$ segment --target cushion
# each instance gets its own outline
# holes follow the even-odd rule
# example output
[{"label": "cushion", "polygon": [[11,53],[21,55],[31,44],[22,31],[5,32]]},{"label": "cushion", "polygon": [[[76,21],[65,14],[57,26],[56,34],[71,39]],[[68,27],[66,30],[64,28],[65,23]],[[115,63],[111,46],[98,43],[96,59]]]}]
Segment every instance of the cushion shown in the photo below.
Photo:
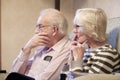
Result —
[{"label": "cushion", "polygon": [[118,41],[118,36],[120,33],[120,17],[115,17],[117,18],[112,18],[108,19],[107,27],[107,31],[106,31],[108,35],[108,43],[110,44],[115,48],[117,48],[118,43],[117,39]]},{"label": "cushion", "polygon": [[119,76],[115,75],[117,76],[110,74],[87,74],[89,75],[81,76],[74,79],[77,80],[120,80],[120,74]]}]

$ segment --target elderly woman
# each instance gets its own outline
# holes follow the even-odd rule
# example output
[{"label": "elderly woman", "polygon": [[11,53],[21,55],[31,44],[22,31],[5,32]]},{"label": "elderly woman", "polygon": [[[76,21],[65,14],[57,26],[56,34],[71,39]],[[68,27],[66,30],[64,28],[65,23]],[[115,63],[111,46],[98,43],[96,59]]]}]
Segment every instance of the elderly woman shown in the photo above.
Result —
[{"label": "elderly woman", "polygon": [[105,12],[101,9],[95,8],[97,9],[91,8],[87,8],[83,9],[78,9],[75,16],[74,21],[74,27],[73,31],[75,36],[73,41],[72,44],[72,50],[71,48],[72,55],[72,59],[73,61],[71,63],[71,70],[74,71],[89,73],[110,73],[119,72],[120,68],[120,57],[119,55],[113,47],[112,49],[112,46],[106,42],[106,34],[107,18]]}]

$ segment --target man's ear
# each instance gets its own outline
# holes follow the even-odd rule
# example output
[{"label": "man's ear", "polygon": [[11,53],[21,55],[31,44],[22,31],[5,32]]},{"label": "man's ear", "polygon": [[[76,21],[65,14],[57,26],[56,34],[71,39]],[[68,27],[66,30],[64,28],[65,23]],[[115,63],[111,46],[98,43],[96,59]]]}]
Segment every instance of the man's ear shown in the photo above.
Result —
[{"label": "man's ear", "polygon": [[58,32],[58,27],[54,26],[56,27],[53,27],[53,36],[55,36]]}]

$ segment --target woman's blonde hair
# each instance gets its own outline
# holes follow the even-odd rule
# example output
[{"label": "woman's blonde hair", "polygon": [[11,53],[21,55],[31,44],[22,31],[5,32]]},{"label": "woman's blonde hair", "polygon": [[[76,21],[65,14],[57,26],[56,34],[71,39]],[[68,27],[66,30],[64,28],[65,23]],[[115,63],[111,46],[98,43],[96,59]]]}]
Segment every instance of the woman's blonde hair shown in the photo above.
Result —
[{"label": "woman's blonde hair", "polygon": [[98,8],[94,9],[95,8],[86,8],[84,9],[78,9],[76,12],[76,14],[74,20],[74,25],[80,25],[82,22],[83,28],[84,26],[84,31],[83,32],[94,39],[94,40],[99,41],[101,42],[106,40],[106,33],[107,21],[107,17],[105,13],[102,9]]}]

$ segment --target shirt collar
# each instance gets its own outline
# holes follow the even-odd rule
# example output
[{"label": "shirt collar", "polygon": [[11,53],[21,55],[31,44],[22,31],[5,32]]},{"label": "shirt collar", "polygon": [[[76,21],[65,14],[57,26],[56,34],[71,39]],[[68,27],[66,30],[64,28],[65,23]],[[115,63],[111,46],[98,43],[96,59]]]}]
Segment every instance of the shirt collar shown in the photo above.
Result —
[{"label": "shirt collar", "polygon": [[66,43],[68,42],[69,38],[66,36],[64,37],[53,46],[51,48],[57,52],[59,52],[64,48]]}]

